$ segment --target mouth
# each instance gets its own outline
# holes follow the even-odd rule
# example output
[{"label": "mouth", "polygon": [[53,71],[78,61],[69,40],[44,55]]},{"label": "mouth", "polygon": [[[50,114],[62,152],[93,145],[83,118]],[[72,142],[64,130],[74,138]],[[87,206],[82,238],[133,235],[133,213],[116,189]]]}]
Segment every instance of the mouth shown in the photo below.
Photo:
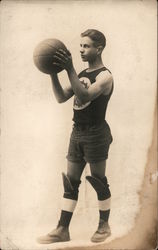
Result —
[{"label": "mouth", "polygon": [[87,58],[83,55],[81,55],[82,60],[83,59],[85,59]]}]

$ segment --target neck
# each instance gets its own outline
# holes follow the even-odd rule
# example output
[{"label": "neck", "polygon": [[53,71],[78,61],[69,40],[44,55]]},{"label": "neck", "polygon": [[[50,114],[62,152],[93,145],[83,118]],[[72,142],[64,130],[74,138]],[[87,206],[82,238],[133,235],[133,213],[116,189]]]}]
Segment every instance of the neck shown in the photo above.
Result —
[{"label": "neck", "polygon": [[102,61],[101,56],[99,59],[98,57],[93,61],[88,62],[89,68],[89,70],[92,70],[100,68],[104,66],[103,62]]}]

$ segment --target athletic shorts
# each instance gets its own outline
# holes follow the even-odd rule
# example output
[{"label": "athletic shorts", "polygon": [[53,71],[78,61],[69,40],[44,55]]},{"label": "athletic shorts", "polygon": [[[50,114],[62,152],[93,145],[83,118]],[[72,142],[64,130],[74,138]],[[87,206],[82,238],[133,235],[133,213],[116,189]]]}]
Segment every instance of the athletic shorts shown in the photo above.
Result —
[{"label": "athletic shorts", "polygon": [[86,162],[93,163],[105,160],[109,157],[108,156],[109,147],[113,140],[111,133],[110,128],[107,122],[105,120],[102,124],[98,125],[89,126],[85,125],[78,125],[74,124],[70,139],[67,157],[68,160],[72,162],[81,162],[85,161]]}]

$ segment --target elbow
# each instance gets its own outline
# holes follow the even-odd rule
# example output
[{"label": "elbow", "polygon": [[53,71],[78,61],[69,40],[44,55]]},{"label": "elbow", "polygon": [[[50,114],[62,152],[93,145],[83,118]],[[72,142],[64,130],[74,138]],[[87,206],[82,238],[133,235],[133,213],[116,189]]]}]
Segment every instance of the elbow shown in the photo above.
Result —
[{"label": "elbow", "polygon": [[60,104],[61,104],[65,102],[64,100],[60,99],[56,101]]},{"label": "elbow", "polygon": [[84,98],[81,98],[79,99],[82,104],[83,105],[88,102],[88,100]]},{"label": "elbow", "polygon": [[57,101],[60,105],[61,104],[65,102],[66,102],[67,99],[65,98],[58,98]]},{"label": "elbow", "polygon": [[87,94],[83,94],[85,95],[80,95],[82,96],[78,97],[82,104],[84,104],[90,101],[89,99],[89,95]]}]

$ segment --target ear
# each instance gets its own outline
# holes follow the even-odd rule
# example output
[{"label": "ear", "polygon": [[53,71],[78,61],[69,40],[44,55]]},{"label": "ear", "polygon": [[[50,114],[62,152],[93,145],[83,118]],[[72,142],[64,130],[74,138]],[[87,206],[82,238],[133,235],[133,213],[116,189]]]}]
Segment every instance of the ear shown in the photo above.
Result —
[{"label": "ear", "polygon": [[103,47],[101,45],[97,47],[97,53],[98,55],[102,53],[103,49]]}]

